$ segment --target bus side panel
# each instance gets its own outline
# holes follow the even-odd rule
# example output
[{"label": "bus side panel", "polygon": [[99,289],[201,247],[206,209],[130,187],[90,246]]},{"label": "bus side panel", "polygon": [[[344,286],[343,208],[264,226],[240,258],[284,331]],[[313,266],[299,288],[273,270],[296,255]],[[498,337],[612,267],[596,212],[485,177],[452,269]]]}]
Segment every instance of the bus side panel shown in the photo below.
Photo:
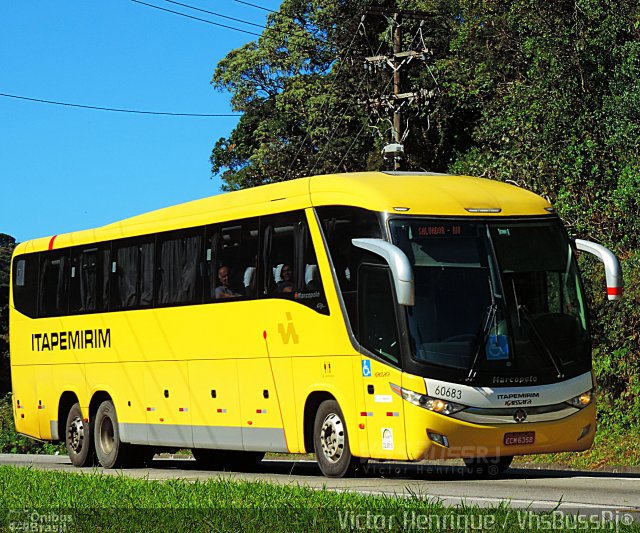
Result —
[{"label": "bus side panel", "polygon": [[145,365],[145,390],[148,438],[148,443],[152,445],[177,446],[188,448],[193,448],[193,434],[191,424],[189,380],[188,365],[187,361],[154,361]]},{"label": "bus side panel", "polygon": [[274,376],[275,384],[275,392],[277,396],[274,400],[280,413],[280,419],[277,424],[284,429],[287,448],[290,453],[302,452],[304,449],[303,437],[296,422],[298,414],[301,408],[295,400],[294,389],[294,379],[292,359],[288,357],[284,358],[275,358],[271,357],[270,364]]},{"label": "bus side panel", "polygon": [[38,409],[41,438],[47,440],[64,439],[64,431],[66,419],[58,421],[58,413],[61,396],[66,391],[72,392],[76,395],[84,413],[88,413],[89,401],[90,399],[86,385],[84,365],[80,364],[62,364],[58,365],[40,365],[36,367]]},{"label": "bus side panel", "polygon": [[[86,381],[89,391],[80,398],[86,398],[86,402],[81,399],[82,412],[88,412],[88,407],[92,397],[98,392],[103,391],[109,395],[114,405],[120,431],[120,438],[125,442],[147,444],[146,416],[144,396],[144,364],[137,362],[116,362],[112,363],[93,363],[85,365],[86,373]],[[70,383],[79,383],[80,376],[70,376],[65,379]]]},{"label": "bus side panel", "polygon": [[51,429],[50,420],[57,417],[53,415],[57,412],[57,405],[55,405],[53,400],[55,395],[53,390],[55,381],[54,383],[52,379],[52,365],[39,365],[35,367],[35,373],[37,397],[37,408],[40,439],[51,440]]},{"label": "bus side panel", "polygon": [[12,366],[12,372],[13,394],[13,402],[16,431],[23,434],[38,438],[40,437],[39,413],[38,409],[36,373],[38,367],[30,365],[28,366]]},{"label": "bus side panel", "polygon": [[242,436],[240,410],[240,398],[238,388],[238,377],[237,362],[234,358],[226,360],[198,360],[189,362],[189,376],[191,397],[193,432],[193,443],[195,448],[208,448],[234,450],[242,450]]},{"label": "bus side panel", "polygon": [[361,382],[364,393],[367,415],[364,420],[368,428],[368,432],[370,456],[377,459],[384,459],[407,460],[407,453],[405,435],[403,398],[391,391],[390,383],[397,385],[401,382],[401,372],[397,369],[367,357],[362,356]]},{"label": "bus side panel", "polygon": [[[361,447],[361,438],[360,433],[364,433],[366,443],[366,433],[358,428],[360,414],[357,410],[356,389],[359,385],[359,379],[354,379],[354,359],[359,369],[360,364],[359,357],[347,356],[321,356],[319,357],[298,357],[293,359],[293,372],[296,377],[294,386],[295,390],[296,403],[300,406],[298,413],[299,426],[301,433],[304,426],[304,406],[308,398],[315,392],[324,392],[333,396],[339,405],[344,416],[352,454],[359,457],[366,457],[369,450]],[[306,453],[313,453],[314,449],[307,449]],[[311,415],[315,418],[315,412]],[[310,423],[313,425],[314,419]]]},{"label": "bus side panel", "polygon": [[[365,417],[361,416],[367,412],[364,388],[361,383],[362,365],[360,354],[350,358],[351,362],[351,372],[354,377],[354,410],[358,429],[350,432],[349,436],[352,453],[359,457],[368,458],[372,457],[369,445],[369,435],[370,429]],[[364,424],[364,428],[360,428],[360,424]]]},{"label": "bus side panel", "polygon": [[243,447],[246,451],[264,451],[287,452],[288,450],[278,404],[272,373],[268,358],[243,359],[238,361],[238,373],[241,404],[241,412]]}]

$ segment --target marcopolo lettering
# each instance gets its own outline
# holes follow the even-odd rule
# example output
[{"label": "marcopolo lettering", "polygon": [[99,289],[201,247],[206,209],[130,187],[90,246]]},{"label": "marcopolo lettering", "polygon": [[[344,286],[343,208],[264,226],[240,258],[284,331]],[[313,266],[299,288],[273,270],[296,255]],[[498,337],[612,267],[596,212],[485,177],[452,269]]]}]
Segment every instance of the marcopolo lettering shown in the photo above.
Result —
[{"label": "marcopolo lettering", "polygon": [[493,384],[509,384],[532,383],[536,383],[538,380],[537,376],[523,376],[507,377],[503,377],[493,376]]},{"label": "marcopolo lettering", "polygon": [[31,345],[32,343],[32,351],[49,351],[60,350],[62,351],[69,350],[99,348],[111,348],[111,341],[110,328],[105,329],[87,329],[71,331],[36,333],[32,334]]}]

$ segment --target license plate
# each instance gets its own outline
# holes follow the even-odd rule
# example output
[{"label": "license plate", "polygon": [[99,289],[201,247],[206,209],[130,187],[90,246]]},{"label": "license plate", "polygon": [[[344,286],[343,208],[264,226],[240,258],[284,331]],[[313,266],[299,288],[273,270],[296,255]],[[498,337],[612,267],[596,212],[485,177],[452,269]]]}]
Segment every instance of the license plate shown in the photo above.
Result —
[{"label": "license plate", "polygon": [[509,446],[514,445],[527,445],[535,443],[535,432],[531,431],[532,432],[510,432],[505,434],[504,439],[504,444]]}]

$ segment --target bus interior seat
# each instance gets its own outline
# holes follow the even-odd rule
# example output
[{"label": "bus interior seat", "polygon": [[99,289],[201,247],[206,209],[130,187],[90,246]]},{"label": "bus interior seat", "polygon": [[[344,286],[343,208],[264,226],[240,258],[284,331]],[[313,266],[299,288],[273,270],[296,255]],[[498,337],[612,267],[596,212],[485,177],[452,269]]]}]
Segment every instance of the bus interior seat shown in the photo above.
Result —
[{"label": "bus interior seat", "polygon": [[256,271],[256,267],[251,266],[247,266],[244,272],[243,280],[243,284],[245,288],[245,289],[250,287],[254,284],[255,280]]},{"label": "bus interior seat", "polygon": [[281,281],[282,281],[281,275],[281,271],[284,265],[285,264],[281,263],[274,267],[273,268],[273,277],[274,281],[276,284]]},{"label": "bus interior seat", "polygon": [[305,289],[310,291],[314,291],[319,290],[319,277],[318,266],[315,264],[307,264],[305,267]]}]

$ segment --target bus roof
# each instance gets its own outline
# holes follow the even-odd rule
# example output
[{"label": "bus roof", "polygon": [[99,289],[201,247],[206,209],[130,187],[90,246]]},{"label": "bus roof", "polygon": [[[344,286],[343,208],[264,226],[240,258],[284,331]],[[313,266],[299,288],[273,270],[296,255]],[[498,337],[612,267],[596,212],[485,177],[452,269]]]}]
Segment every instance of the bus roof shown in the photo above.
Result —
[{"label": "bus roof", "polygon": [[549,215],[550,202],[529,191],[503,182],[474,177],[418,172],[360,172],[316,176],[286,181],[204,198],[160,209],[126,219],[98,228],[38,239],[20,244],[14,253],[22,253],[76,245],[217,222],[325,205],[349,205],[382,212],[401,212],[407,215],[460,216],[516,216]]}]

